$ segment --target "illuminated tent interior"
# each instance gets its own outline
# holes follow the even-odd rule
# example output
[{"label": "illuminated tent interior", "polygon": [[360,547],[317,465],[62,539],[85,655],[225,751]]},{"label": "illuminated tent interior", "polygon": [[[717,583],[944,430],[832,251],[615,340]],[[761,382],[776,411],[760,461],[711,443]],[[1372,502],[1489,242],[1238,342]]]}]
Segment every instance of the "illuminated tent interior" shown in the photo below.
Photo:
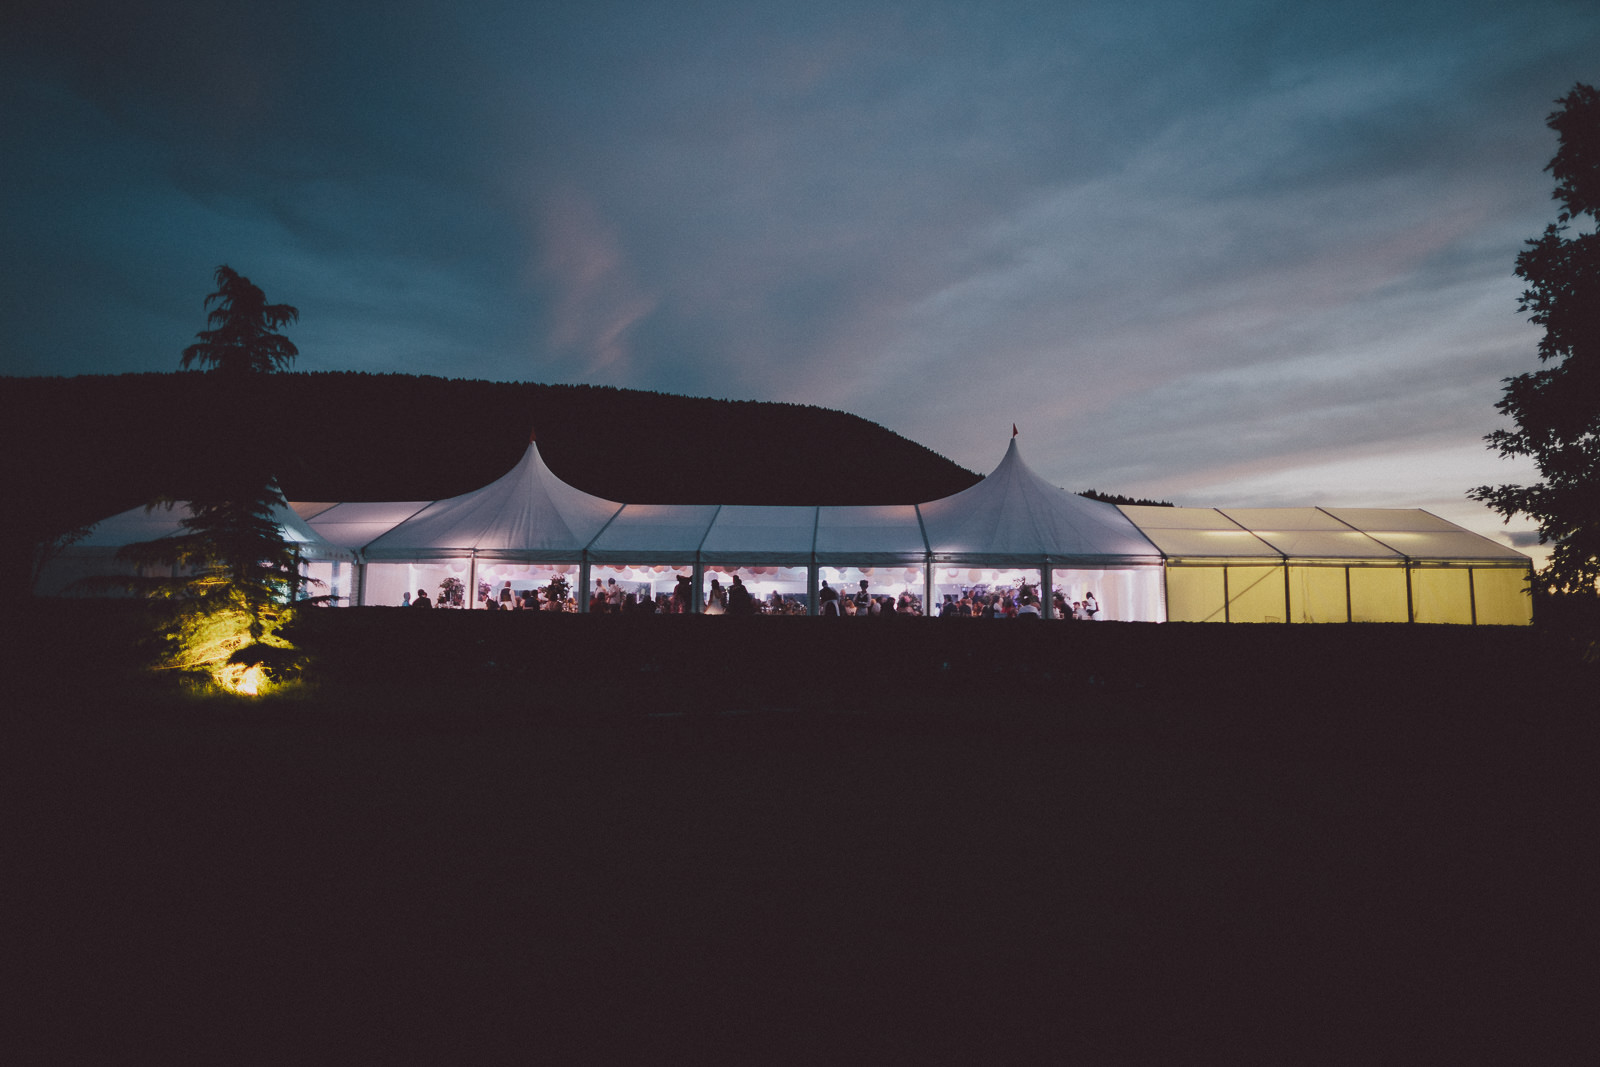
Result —
[{"label": "illuminated tent interior", "polygon": [[[874,596],[911,596],[929,614],[967,588],[994,591],[1033,586],[1048,617],[1055,592],[1072,602],[1093,591],[1102,620],[1222,622],[1423,622],[1524,625],[1531,621],[1528,557],[1421,510],[1320,508],[1219,509],[1110,505],[1053,486],[1026,467],[1014,436],[1001,462],[987,478],[960,493],[918,505],[840,506],[668,505],[619,504],[567,485],[547,468],[534,441],[512,471],[481,489],[439,501],[295,503],[280,525],[353,604],[397,605],[420,588],[434,592],[455,577],[459,607],[473,608],[483,592],[525,594],[561,578],[580,612],[596,585],[665,600],[682,574],[691,577],[698,611],[712,579],[726,587],[736,573],[755,596],[790,613],[815,613],[822,583],[849,593],[865,580]],[[162,535],[141,508],[101,522],[76,559],[105,561],[120,544]],[[53,579],[40,592],[59,592],[67,582]]]}]

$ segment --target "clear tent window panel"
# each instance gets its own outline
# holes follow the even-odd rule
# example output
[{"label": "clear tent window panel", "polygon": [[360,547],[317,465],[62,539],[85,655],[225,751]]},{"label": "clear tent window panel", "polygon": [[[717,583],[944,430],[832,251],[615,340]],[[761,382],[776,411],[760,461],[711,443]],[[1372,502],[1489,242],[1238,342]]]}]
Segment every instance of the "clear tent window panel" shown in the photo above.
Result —
[{"label": "clear tent window panel", "polygon": [[1051,588],[1053,594],[1059,594],[1067,605],[1083,602],[1090,592],[1101,609],[1095,618],[1099,621],[1124,621],[1155,622],[1164,621],[1162,586],[1163,575],[1160,567],[1088,568],[1056,567],[1051,569]]},{"label": "clear tent window panel", "polygon": [[[871,611],[870,602],[890,598],[896,601],[897,606],[908,601],[917,613],[927,613],[923,603],[925,592],[925,571],[922,566],[906,565],[868,566],[820,566],[818,570],[819,590],[821,581],[825,581],[844,598],[853,601],[857,612],[861,611],[860,599],[864,592],[869,601],[867,611]],[[936,595],[936,603],[941,599]]]},{"label": "clear tent window panel", "polygon": [[[497,604],[517,609],[556,610],[550,599],[554,579],[560,578],[567,588],[567,597],[559,598],[564,611],[567,598],[576,603],[580,573],[578,563],[544,563],[508,560],[487,560],[479,558],[476,568],[479,594],[494,600]],[[555,592],[559,593],[561,584],[555,583]]]},{"label": "clear tent window panel", "polygon": [[[469,561],[464,558],[429,562],[367,563],[363,604],[369,606],[400,606],[415,600],[419,590],[424,590],[436,607],[466,607],[466,584],[469,579]],[[458,591],[452,580],[459,585],[459,603],[454,595]]]},{"label": "clear tent window panel", "polygon": [[704,567],[702,576],[704,580],[703,596],[709,596],[711,579],[716,579],[724,591],[731,589],[733,576],[737,576],[750,593],[759,614],[808,614],[809,602],[807,594],[809,568],[805,566],[783,566],[764,564],[751,566],[713,565]]},{"label": "clear tent window panel", "polygon": [[673,604],[672,595],[681,577],[693,579],[693,565],[681,565],[638,563],[634,564],[595,564],[590,567],[590,587],[587,593],[588,603],[593,604],[596,594],[605,599],[608,611],[613,605],[623,606],[629,593],[633,595],[636,602],[642,598],[652,600],[663,613],[670,613]]},{"label": "clear tent window panel", "polygon": [[940,615],[946,604],[959,602],[964,599],[978,610],[989,605],[1003,608],[1008,597],[1014,605],[1025,589],[1036,597],[1041,593],[1042,573],[1040,569],[1021,567],[996,568],[936,563],[933,574],[933,609],[929,614]]}]

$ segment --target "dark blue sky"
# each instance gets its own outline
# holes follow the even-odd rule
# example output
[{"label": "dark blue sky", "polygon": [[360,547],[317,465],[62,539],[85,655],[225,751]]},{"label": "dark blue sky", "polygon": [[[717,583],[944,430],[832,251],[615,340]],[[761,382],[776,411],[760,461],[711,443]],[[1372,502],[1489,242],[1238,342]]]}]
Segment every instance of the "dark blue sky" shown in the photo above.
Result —
[{"label": "dark blue sky", "polygon": [[169,370],[199,328],[214,266],[225,262],[301,312],[298,367],[616,385],[698,395],[817,403],[870,417],[981,472],[997,462],[1016,421],[1031,464],[1052,481],[1206,504],[1420,505],[1489,532],[1498,522],[1461,498],[1470,485],[1527,476],[1483,450],[1502,376],[1533,368],[1537,332],[1517,315],[1514,256],[1555,214],[1544,166],[1556,147],[1543,119],[1575,81],[1600,82],[1600,8],[1591,2],[1221,3],[696,3],[25,3],[0,18],[0,264],[0,373],[27,375]]}]

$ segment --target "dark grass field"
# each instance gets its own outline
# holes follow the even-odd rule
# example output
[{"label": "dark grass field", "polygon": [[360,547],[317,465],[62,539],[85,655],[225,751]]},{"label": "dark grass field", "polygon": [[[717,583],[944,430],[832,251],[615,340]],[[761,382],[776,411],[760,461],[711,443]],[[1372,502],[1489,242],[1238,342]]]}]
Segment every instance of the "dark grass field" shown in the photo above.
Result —
[{"label": "dark grass field", "polygon": [[1223,627],[898,620],[541,618],[373,609],[319,613],[297,638],[317,662],[307,687],[259,702],[192,698],[137,673],[134,616],[67,604],[41,606],[8,648],[6,877],[19,1062],[92,1063],[1584,1063],[1593,1050],[1596,983],[1597,676],[1572,636],[1546,631],[1415,627]]}]

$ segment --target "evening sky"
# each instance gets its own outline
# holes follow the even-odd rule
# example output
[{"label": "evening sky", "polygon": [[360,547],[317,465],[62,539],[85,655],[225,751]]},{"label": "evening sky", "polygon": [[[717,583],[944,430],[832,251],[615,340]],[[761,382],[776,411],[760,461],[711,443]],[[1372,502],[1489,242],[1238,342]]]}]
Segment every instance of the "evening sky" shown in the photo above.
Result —
[{"label": "evening sky", "polygon": [[1538,331],[1517,313],[1516,252],[1554,218],[1545,118],[1576,81],[1600,82],[1600,5],[1558,0],[1381,3],[865,2],[300,3],[26,3],[0,17],[0,374],[55,375],[171,370],[203,319],[213,268],[225,262],[300,311],[298,368],[621,386],[683,394],[825,405],[865,416],[982,473],[997,463],[1015,422],[1030,465],[1053,483],[1209,505],[1420,506],[1502,538],[1498,519],[1463,497],[1472,485],[1532,477],[1484,449],[1503,376],[1535,368]]}]

